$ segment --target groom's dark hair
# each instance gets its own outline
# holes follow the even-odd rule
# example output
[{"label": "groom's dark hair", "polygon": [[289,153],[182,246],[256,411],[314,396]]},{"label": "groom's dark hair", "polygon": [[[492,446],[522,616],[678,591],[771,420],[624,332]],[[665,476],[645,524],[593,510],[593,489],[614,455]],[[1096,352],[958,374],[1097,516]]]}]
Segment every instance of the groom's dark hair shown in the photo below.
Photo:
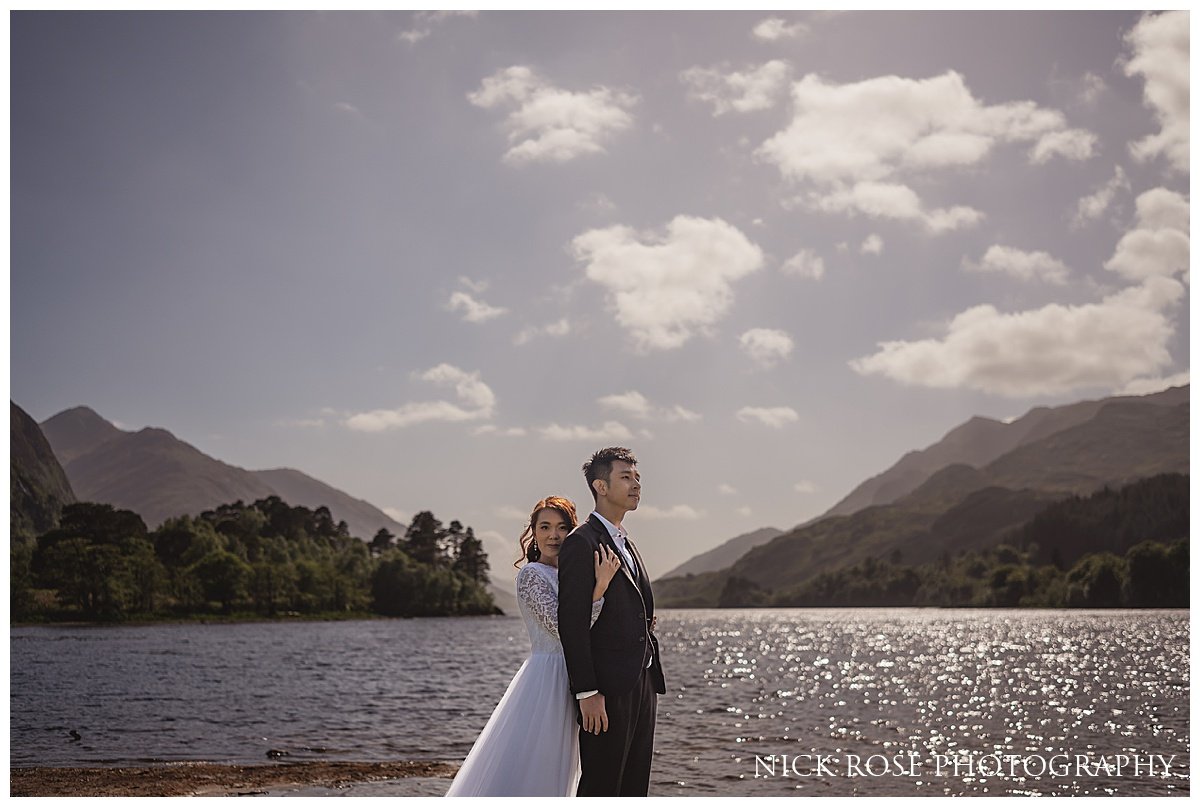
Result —
[{"label": "groom's dark hair", "polygon": [[622,447],[608,447],[595,452],[592,456],[582,467],[589,490],[593,496],[594,502],[598,498],[593,483],[596,479],[602,479],[607,483],[611,481],[612,465],[614,461],[622,461],[636,466],[637,460],[630,449]]}]

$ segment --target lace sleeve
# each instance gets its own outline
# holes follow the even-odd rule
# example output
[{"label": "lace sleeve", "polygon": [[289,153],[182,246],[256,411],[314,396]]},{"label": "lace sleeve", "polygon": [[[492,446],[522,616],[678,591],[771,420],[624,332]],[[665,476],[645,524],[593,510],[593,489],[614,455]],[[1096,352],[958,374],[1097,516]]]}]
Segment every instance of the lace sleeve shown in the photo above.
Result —
[{"label": "lace sleeve", "polygon": [[[524,566],[518,576],[517,585],[517,597],[527,605],[531,614],[545,630],[557,638],[559,637],[557,620],[558,600],[556,593],[550,583],[530,566]],[[593,607],[593,613],[599,613]]]},{"label": "lace sleeve", "polygon": [[593,602],[589,627],[594,625],[600,615],[604,602],[603,595],[600,599]]}]

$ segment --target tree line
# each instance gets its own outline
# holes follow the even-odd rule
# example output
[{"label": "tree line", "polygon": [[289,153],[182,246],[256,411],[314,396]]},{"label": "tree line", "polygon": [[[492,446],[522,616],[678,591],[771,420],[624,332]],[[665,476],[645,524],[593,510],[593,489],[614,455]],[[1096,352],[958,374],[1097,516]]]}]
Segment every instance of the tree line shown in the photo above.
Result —
[{"label": "tree line", "polygon": [[1073,496],[1045,508],[998,545],[981,551],[941,552],[934,562],[905,565],[901,549],[884,559],[869,558],[852,565],[821,573],[787,590],[768,590],[745,578],[733,576],[725,579],[718,598],[719,607],[935,606],[948,607],[1125,607],[1189,608],[1189,532],[1190,498],[1188,475],[1162,474],[1113,490],[1107,487],[1089,496]]},{"label": "tree line", "polygon": [[427,510],[416,514],[402,537],[381,528],[368,543],[351,535],[345,521],[334,521],[328,508],[292,507],[275,495],[248,505],[239,500],[193,516],[173,517],[151,532],[137,513],[87,501],[64,506],[58,526],[29,541],[14,541],[10,553],[11,617],[17,621],[63,620],[112,621],[210,616],[353,615],[419,616],[489,614],[497,611],[488,588],[490,563],[479,539],[456,519],[445,525]]}]

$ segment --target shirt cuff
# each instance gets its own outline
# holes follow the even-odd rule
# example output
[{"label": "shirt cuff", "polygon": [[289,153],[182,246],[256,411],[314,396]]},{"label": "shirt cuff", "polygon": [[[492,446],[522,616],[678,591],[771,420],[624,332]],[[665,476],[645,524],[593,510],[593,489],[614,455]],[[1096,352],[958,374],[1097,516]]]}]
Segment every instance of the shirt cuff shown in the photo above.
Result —
[{"label": "shirt cuff", "polygon": [[576,694],[576,699],[581,700],[587,698],[591,696],[599,693],[599,690],[592,690],[590,691],[581,692]]}]

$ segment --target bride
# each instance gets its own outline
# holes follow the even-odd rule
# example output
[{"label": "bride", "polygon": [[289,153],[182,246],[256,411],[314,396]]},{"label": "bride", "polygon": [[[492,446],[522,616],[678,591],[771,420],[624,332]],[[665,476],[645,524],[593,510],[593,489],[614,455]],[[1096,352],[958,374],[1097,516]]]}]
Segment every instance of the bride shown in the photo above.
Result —
[{"label": "bride", "polygon": [[[549,497],[537,502],[519,541],[527,564],[517,573],[517,601],[531,641],[532,653],[522,664],[455,777],[446,796],[574,796],[579,779],[578,724],[557,629],[558,555],[561,544],[577,523],[575,506],[565,498]],[[603,608],[603,595],[620,565],[619,557],[604,546],[594,557],[596,579],[591,620],[593,625]]]}]

